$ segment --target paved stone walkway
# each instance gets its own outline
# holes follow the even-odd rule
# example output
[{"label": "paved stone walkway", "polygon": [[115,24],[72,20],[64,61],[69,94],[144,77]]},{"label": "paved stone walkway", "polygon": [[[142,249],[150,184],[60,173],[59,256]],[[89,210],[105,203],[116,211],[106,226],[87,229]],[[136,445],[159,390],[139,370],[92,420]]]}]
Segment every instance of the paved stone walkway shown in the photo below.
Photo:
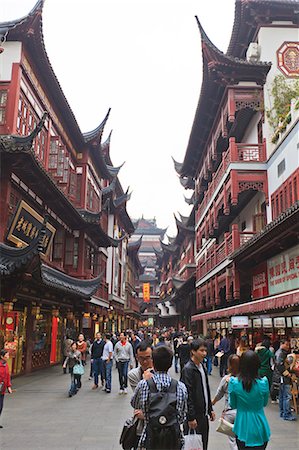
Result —
[{"label": "paved stone walkway", "polygon": [[[88,374],[83,376],[83,385],[81,390],[74,398],[68,398],[69,375],[63,375],[59,366],[53,368],[37,372],[31,375],[17,378],[13,382],[14,394],[5,398],[5,404],[1,420],[4,427],[0,432],[0,450],[71,450],[108,450],[121,449],[118,441],[124,420],[130,416],[131,408],[129,403],[131,395],[118,395],[118,382],[117,371],[113,368],[113,387],[111,395],[99,390],[91,391],[92,381],[88,380]],[[299,422],[285,422],[278,418],[278,405],[269,404],[266,410],[272,433],[272,438],[267,450],[299,450]],[[229,450],[228,439],[215,431],[216,424],[211,424],[209,450]],[[211,389],[214,394],[220,378],[215,368],[215,373],[210,378]],[[216,407],[217,418],[221,414],[222,401]]]}]

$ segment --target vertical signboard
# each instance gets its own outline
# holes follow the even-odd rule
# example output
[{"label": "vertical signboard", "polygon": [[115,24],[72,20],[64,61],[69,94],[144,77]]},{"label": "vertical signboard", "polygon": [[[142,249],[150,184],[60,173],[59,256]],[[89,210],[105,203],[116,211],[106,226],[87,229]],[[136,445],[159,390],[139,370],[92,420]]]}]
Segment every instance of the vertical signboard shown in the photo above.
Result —
[{"label": "vertical signboard", "polygon": [[143,283],[143,298],[144,302],[149,303],[150,301],[150,283]]}]

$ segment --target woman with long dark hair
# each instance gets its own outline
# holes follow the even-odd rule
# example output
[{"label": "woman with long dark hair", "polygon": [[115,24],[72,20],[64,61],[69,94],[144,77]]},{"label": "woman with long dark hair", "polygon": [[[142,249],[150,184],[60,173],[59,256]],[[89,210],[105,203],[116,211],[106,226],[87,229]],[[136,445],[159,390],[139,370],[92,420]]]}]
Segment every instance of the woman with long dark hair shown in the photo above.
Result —
[{"label": "woman with long dark hair", "polygon": [[266,377],[260,378],[258,374],[260,366],[260,361],[258,355],[253,351],[250,350],[242,354],[240,361],[240,369],[238,377],[230,377],[228,390],[230,407],[237,410],[237,412],[233,430],[236,435],[237,446],[239,450],[249,449],[254,450],[265,450],[270,437],[270,429],[264,412],[264,408],[267,404],[269,395],[269,385]]}]

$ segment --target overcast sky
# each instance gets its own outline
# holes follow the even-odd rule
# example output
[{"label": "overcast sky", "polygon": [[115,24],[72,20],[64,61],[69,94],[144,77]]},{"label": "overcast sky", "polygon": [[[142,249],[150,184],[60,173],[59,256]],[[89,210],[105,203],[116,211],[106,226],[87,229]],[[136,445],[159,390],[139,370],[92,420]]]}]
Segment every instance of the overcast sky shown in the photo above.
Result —
[{"label": "overcast sky", "polygon": [[[172,214],[178,211],[187,216],[192,208],[185,203],[183,195],[190,197],[192,192],[183,189],[174,170],[171,155],[181,163],[184,157],[200,92],[202,61],[200,36],[194,16],[198,16],[209,37],[220,50],[226,51],[230,37],[234,13],[234,0],[47,0],[44,7],[43,19],[45,44],[50,61],[82,131],[88,131],[96,127],[106,115],[108,108],[112,108],[109,120],[106,126],[104,139],[113,128],[111,143],[111,157],[115,166],[127,161],[120,173],[120,180],[125,190],[129,186],[133,193],[127,208],[132,218],[144,217],[151,218],[156,216],[159,227],[169,227],[168,233],[174,235],[176,231]],[[36,0],[0,0],[0,20],[4,21],[24,16],[34,5]]]}]

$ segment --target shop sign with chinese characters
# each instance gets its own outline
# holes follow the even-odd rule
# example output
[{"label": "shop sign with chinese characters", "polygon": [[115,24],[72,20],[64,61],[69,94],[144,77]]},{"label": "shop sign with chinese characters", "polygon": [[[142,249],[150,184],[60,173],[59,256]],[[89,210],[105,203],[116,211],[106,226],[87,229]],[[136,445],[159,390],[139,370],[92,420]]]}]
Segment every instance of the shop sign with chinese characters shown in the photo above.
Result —
[{"label": "shop sign with chinese characters", "polygon": [[234,329],[239,329],[248,328],[248,316],[232,316],[231,319],[231,327]]},{"label": "shop sign with chinese characters", "polygon": [[290,290],[299,288],[299,244],[285,252],[281,253],[267,262],[268,270],[268,277],[269,293],[270,295],[288,291]]},{"label": "shop sign with chinese characters", "polygon": [[150,301],[150,283],[143,283],[143,298],[144,302],[149,303]]},{"label": "shop sign with chinese characters", "polygon": [[255,268],[253,272],[252,279],[252,296],[254,299],[261,298],[268,296],[268,284],[267,269],[267,265],[266,263],[262,263]]},{"label": "shop sign with chinese characters", "polygon": [[[32,240],[38,236],[38,233],[42,227],[43,222],[44,218],[40,215],[24,201],[22,200],[19,205],[16,212],[13,220],[7,235],[7,240],[15,243],[19,247],[25,247],[29,245],[32,241]],[[56,230],[52,225],[48,224],[46,226],[45,234],[43,238],[42,245],[44,249],[42,253],[46,254],[50,248],[53,239],[55,234]]]}]

